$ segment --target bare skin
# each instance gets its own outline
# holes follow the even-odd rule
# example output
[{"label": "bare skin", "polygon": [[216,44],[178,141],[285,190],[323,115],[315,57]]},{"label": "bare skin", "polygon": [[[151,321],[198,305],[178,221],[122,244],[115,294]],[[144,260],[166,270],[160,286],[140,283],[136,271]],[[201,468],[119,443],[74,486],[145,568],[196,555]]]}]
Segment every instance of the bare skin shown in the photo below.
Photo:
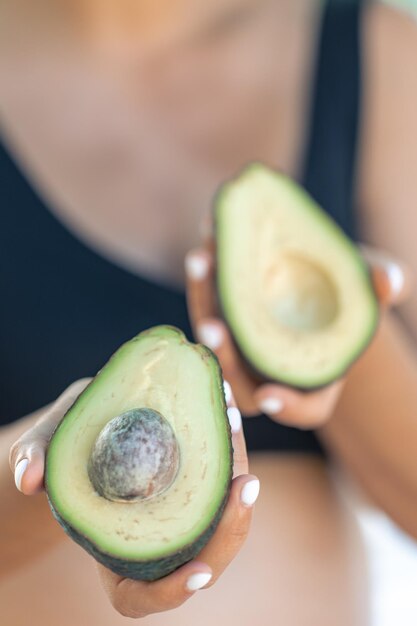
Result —
[{"label": "bare skin", "polygon": [[[200,227],[218,183],[248,161],[258,158],[276,164],[296,175],[303,147],[311,58],[318,32],[311,28],[311,17],[317,23],[318,11],[303,0],[295,3],[296,11],[289,2],[265,2],[241,26],[204,34],[213,18],[228,12],[228,4],[214,3],[210,20],[202,20],[200,3],[186,3],[197,25],[189,26],[185,34],[179,20],[157,45],[142,38],[143,30],[138,23],[134,58],[117,48],[117,32],[104,40],[93,32],[89,45],[72,33],[63,34],[57,64],[54,41],[38,46],[38,32],[26,33],[25,45],[35,52],[30,71],[25,73],[15,39],[8,43],[5,68],[0,60],[0,89],[2,97],[2,118],[13,151],[50,202],[51,210],[81,238],[100,251],[137,271],[162,279],[183,281],[183,256],[200,241]],[[285,51],[287,59],[285,67],[267,60],[281,58]]]},{"label": "bare skin", "polygon": [[[366,624],[367,606],[366,566],[354,524],[349,515],[338,500],[322,462],[313,458],[255,454],[251,458],[251,471],[260,478],[262,491],[257,503],[250,534],[245,546],[217,583],[209,589],[197,593],[191,600],[175,610],[144,618],[143,623],[150,626],[191,626],[196,620],[204,626],[210,626],[216,622],[250,626],[258,619],[267,626],[275,626],[277,612],[282,618],[282,623],[300,626],[312,624],[311,617],[324,626],[361,626]],[[113,626],[126,624],[126,618],[117,614],[111,606],[99,582],[95,564],[84,552],[69,540],[63,538],[54,548],[2,580],[0,587],[3,621],[11,626],[17,626],[29,622],[38,625],[59,622],[60,626],[90,625]],[[34,538],[34,530],[26,524],[26,532]],[[302,589],[303,603],[298,601]]]},{"label": "bare skin", "polygon": [[[48,53],[57,45],[44,36],[42,49],[35,43],[42,27],[48,36],[48,23],[34,20],[24,34],[27,50],[36,49],[30,73],[22,71],[25,55],[18,56],[15,41],[0,37],[7,54],[0,54],[0,90],[2,94],[2,116],[14,154],[34,178],[55,212],[76,235],[113,260],[159,279],[181,281],[183,254],[199,242],[199,225],[218,182],[249,159],[260,158],[296,176],[303,147],[311,53],[316,35],[313,3],[303,1],[263,3],[260,12],[218,40],[219,26],[202,36],[196,12],[183,10],[189,21],[168,20],[161,31],[150,12],[146,13],[152,35],[137,44],[135,36],[127,40],[110,31],[113,18],[96,23],[93,3],[86,3],[85,47],[77,46],[84,64],[80,65],[74,55],[74,32],[78,15],[61,36],[62,54],[58,58]],[[345,533],[349,521],[331,488],[320,460],[255,455],[251,469],[262,479],[262,496],[251,539],[220,584],[169,615],[169,623],[193,623],[218,619],[214,598],[218,597],[230,624],[273,623],[271,600],[287,624],[312,624],[311,615],[318,614],[317,624],[362,624],[366,619],[360,548],[351,549],[355,534]],[[359,198],[363,208],[363,233],[376,245],[384,244],[414,265],[414,245],[402,245],[412,231],[413,197],[417,201],[415,179],[402,166],[398,156],[405,147],[394,144],[397,134],[392,128],[393,146],[385,146],[386,120],[404,124],[409,163],[415,163],[414,116],[404,117],[398,102],[417,102],[412,80],[407,81],[399,101],[389,86],[399,66],[405,66],[417,47],[412,42],[415,34],[407,20],[382,7],[369,9],[365,24],[367,61],[379,79],[370,83],[363,140]],[[95,568],[79,549],[66,541],[59,542],[52,533],[42,558],[17,571],[0,586],[1,607],[9,606],[9,624],[54,622],[64,624],[117,623],[122,620],[103,600],[103,592],[89,572]],[[397,389],[394,375],[382,390],[407,400],[402,413],[407,419],[411,412],[414,355],[402,362],[410,375],[407,389]],[[350,460],[336,443],[343,421],[350,421],[348,410],[337,413],[325,438],[347,464],[358,467],[358,459]],[[43,496],[36,496],[42,504],[20,504],[34,522],[30,527],[34,538],[47,519]],[[385,407],[383,393],[377,391],[371,408],[375,415]],[[378,381],[380,364],[369,361],[365,373]],[[251,68],[251,85],[239,79],[239,67]],[[386,74],[386,58],[395,48],[397,64]],[[414,499],[415,487],[412,482],[404,492],[402,503]],[[411,328],[413,318],[414,298],[403,313]],[[384,335],[384,364],[394,348]],[[400,520],[414,532],[414,518],[403,513]],[[148,617],[149,624],[167,623],[168,616]],[[10,26],[19,18],[8,6]],[[287,589],[289,579],[294,593],[276,593],[280,589]],[[20,541],[26,527],[10,537]],[[12,442],[6,429],[1,445]],[[308,496],[309,515],[301,516]],[[361,398],[361,407],[368,412],[367,398]],[[220,56],[222,72],[213,73]],[[272,544],[278,560],[269,560]],[[302,591],[305,604],[293,600]],[[367,468],[362,465],[356,475],[365,476]],[[182,90],[175,89],[175,80],[182,80]],[[250,124],[250,120],[263,120],[263,126]],[[352,584],[352,570],[361,589]],[[127,27],[121,18],[119,35]],[[4,489],[11,493],[11,477]],[[312,579],[318,584],[310,596]],[[23,588],[28,601],[20,602]],[[135,54],[137,63],[125,63]],[[189,36],[195,26],[200,35]],[[253,60],[250,50],[260,53]],[[398,473],[403,485],[405,472]],[[218,11],[222,5],[209,3]],[[167,197],[172,211],[166,211]],[[198,112],[190,122],[190,112]]]}]

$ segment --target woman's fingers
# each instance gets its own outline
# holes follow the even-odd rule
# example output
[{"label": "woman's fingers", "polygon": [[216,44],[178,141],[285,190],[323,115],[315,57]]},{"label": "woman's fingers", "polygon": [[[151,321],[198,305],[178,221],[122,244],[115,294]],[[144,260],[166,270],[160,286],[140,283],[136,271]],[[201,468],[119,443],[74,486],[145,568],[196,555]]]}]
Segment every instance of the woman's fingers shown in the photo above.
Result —
[{"label": "woman's fingers", "polygon": [[124,617],[140,618],[150,614],[171,610],[181,605],[196,591],[204,587],[212,579],[212,569],[203,562],[196,560],[183,566],[168,576],[154,582],[138,581],[121,577],[98,564],[100,578],[104,588],[114,608]]},{"label": "woman's fingers", "polygon": [[259,494],[260,484],[256,476],[244,474],[234,478],[227,505],[215,533],[209,542],[198,555],[198,559],[208,564],[214,573],[209,585],[213,584],[239,552],[245,541],[249,531],[252,515],[252,508]]},{"label": "woman's fingers", "polygon": [[360,248],[363,256],[369,265],[371,270],[372,278],[379,302],[383,306],[391,306],[399,304],[407,299],[412,289],[412,274],[407,265],[385,252],[371,247],[362,245]]},{"label": "woman's fingers", "polygon": [[33,427],[24,433],[11,447],[9,457],[10,468],[14,474],[17,488],[26,495],[32,495],[43,489],[45,453],[52,434],[66,412],[78,396],[85,388],[91,379],[84,378],[77,381],[67,388],[52,405],[48,407]]},{"label": "woman's fingers", "polygon": [[254,395],[260,410],[275,421],[292,426],[305,429],[312,429],[320,427],[332,414],[344,384],[344,380],[340,380],[318,391],[298,392],[292,389],[272,384],[266,384],[259,387]]},{"label": "woman's fingers", "polygon": [[137,581],[120,577],[99,565],[100,576],[104,587],[115,609],[124,616],[138,618],[154,613],[170,610],[181,605],[196,591],[212,584],[221,574],[243,545],[249,530],[253,505],[259,493],[259,481],[255,476],[242,475],[234,479],[227,504],[216,531],[210,541],[195,559],[164,578],[153,582]]},{"label": "woman's fingers", "polygon": [[254,397],[255,392],[257,387],[257,383],[244,364],[233,342],[231,335],[224,322],[217,318],[205,318],[200,320],[196,328],[197,339],[207,346],[215,353],[219,360],[221,365],[224,377],[230,382],[238,405],[242,412],[247,416],[255,415],[259,413]]},{"label": "woman's fingers", "polygon": [[217,316],[217,300],[215,284],[213,256],[206,247],[192,251],[187,254],[185,265],[187,280],[187,298],[190,317],[195,336],[202,343],[211,349],[218,356],[225,377],[231,384],[239,406],[246,415],[256,414],[257,410],[253,399],[253,395],[256,385],[251,376],[246,370],[232,341],[230,334],[225,325]]},{"label": "woman's fingers", "polygon": [[200,248],[189,252],[185,259],[185,265],[187,288],[187,300],[191,323],[194,331],[201,319],[217,315],[217,303],[216,294],[214,286],[214,279],[213,256],[207,249]]},{"label": "woman's fingers", "polygon": [[233,477],[248,473],[248,460],[245,440],[243,431],[241,414],[236,404],[230,384],[225,380],[224,385],[225,395],[227,407],[227,414],[231,429],[232,436],[233,456]]}]

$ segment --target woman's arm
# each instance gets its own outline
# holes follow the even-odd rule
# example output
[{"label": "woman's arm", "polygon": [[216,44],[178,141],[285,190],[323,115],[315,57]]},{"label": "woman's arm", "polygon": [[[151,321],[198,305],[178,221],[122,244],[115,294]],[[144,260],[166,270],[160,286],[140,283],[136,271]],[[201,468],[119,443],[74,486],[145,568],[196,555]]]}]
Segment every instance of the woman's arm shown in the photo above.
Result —
[{"label": "woman's arm", "polygon": [[0,570],[0,577],[7,576],[15,569],[29,562],[57,544],[65,537],[52,517],[44,492],[28,498],[17,490],[9,466],[9,453],[11,445],[27,430],[33,426],[43,411],[39,411],[10,425],[0,429],[0,499],[1,503],[0,528],[0,543],[1,547]]},{"label": "woman's arm", "polygon": [[[7,575],[14,569],[26,564],[63,540],[65,536],[51,514],[43,488],[45,449],[55,426],[91,379],[85,378],[73,383],[51,404],[11,424],[0,429],[0,498],[2,515],[0,515],[0,577]],[[26,459],[26,471],[16,471],[19,462]],[[23,494],[32,496],[27,498]]]},{"label": "woman's arm", "polygon": [[[386,316],[376,339],[352,371],[333,418],[320,430],[323,441],[365,488],[370,496],[394,519],[413,536],[417,537],[417,514],[414,509],[417,498],[417,348],[417,294],[415,290],[396,315]],[[413,271],[417,270],[417,74],[417,25],[408,17],[388,7],[376,4],[368,9],[365,26],[366,50],[363,138],[359,193],[361,208],[361,234],[372,244],[400,255]]]},{"label": "woman's arm", "polygon": [[410,534],[417,538],[417,514],[415,504],[417,496],[417,355],[401,325],[392,315],[385,315],[376,338],[367,351],[352,369],[334,415],[318,432],[325,445],[359,483],[375,503],[383,509]]}]

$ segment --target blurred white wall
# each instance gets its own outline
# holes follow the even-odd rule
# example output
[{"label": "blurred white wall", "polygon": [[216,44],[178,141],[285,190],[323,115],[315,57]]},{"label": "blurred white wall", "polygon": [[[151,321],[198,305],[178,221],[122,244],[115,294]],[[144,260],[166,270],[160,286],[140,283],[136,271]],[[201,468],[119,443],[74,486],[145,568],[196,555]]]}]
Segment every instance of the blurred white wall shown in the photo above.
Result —
[{"label": "blurred white wall", "polygon": [[417,626],[417,600],[416,591],[417,569],[417,543],[401,531],[383,514],[372,509],[360,508],[357,513],[358,520],[363,533],[370,566],[371,612],[372,616],[370,626]]},{"label": "blurred white wall", "polygon": [[355,515],[361,531],[368,560],[370,592],[370,621],[368,626],[417,626],[417,596],[416,592],[417,570],[417,541],[408,536],[382,512],[369,503],[365,495],[352,479],[335,466],[333,470],[334,484],[341,498]]}]

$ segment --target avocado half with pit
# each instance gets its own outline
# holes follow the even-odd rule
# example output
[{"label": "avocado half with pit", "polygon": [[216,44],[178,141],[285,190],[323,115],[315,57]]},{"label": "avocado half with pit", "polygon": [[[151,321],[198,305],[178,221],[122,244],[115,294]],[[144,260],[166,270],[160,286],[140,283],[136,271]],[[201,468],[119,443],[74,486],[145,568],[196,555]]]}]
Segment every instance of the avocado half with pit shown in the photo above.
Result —
[{"label": "avocado half with pit", "polygon": [[342,376],[371,340],[378,322],[378,305],[368,269],[357,248],[338,226],[314,201],[305,191],[289,178],[260,164],[252,164],[242,171],[238,177],[224,185],[217,196],[215,206],[217,285],[221,309],[239,350],[252,369],[264,378],[304,390],[309,390],[326,385]]},{"label": "avocado half with pit", "polygon": [[138,579],[153,580],[168,574],[196,556],[214,533],[228,497],[232,475],[232,448],[229,422],[227,418],[222,376],[217,359],[206,347],[189,343],[181,331],[173,327],[159,326],[144,332],[122,345],[76,400],[57,427],[49,445],[46,464],[46,490],[53,513],[68,535],[100,562],[121,576]]}]

